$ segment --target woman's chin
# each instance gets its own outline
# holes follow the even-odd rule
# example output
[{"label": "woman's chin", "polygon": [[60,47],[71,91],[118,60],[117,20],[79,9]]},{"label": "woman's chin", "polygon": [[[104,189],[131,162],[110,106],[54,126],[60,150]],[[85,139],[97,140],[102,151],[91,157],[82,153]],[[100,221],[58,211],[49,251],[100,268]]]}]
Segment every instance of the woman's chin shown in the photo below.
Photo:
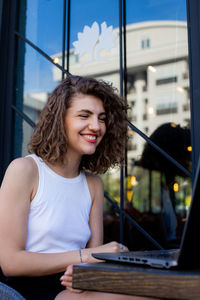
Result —
[{"label": "woman's chin", "polygon": [[96,149],[96,146],[95,148],[91,148],[84,151],[83,155],[91,155],[95,153]]}]

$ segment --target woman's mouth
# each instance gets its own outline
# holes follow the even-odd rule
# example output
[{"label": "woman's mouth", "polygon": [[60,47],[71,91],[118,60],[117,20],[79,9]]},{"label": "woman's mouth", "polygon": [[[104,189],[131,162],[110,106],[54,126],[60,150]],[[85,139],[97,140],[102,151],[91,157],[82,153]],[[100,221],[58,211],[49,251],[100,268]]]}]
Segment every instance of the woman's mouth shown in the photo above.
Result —
[{"label": "woman's mouth", "polygon": [[90,142],[91,143],[96,143],[97,139],[97,135],[83,135],[86,141]]}]

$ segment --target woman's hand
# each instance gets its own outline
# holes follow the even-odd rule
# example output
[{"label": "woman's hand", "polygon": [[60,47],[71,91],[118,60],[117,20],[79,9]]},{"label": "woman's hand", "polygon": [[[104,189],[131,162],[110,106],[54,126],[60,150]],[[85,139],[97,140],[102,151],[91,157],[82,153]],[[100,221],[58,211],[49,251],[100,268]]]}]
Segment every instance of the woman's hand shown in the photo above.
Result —
[{"label": "woman's hand", "polygon": [[[125,246],[119,243],[115,242],[112,242],[99,246],[91,248],[82,249],[81,251],[82,255],[82,259],[83,263],[99,262],[99,260],[98,260],[93,257],[92,258],[92,253],[111,252],[117,252],[128,251],[128,248]],[[72,281],[73,265],[69,265],[66,270],[62,277],[59,279],[61,280],[61,284],[66,287],[69,291],[77,293],[81,293],[82,291],[83,290],[73,289],[72,286]]]},{"label": "woman's hand", "polygon": [[73,289],[72,286],[72,277],[73,269],[73,265],[69,265],[66,270],[62,277],[60,278],[61,282],[62,285],[66,287],[69,291],[77,293],[81,293],[82,291],[83,290]]},{"label": "woman's hand", "polygon": [[91,249],[92,251],[92,253],[109,252],[117,252],[128,251],[128,248],[125,246],[117,242],[113,241],[112,242],[96,247]]},{"label": "woman's hand", "polygon": [[81,250],[82,254],[82,258],[83,262],[87,263],[98,262],[100,261],[96,259],[92,256],[92,253],[101,253],[118,252],[129,251],[127,247],[117,242],[113,241],[112,242],[96,247],[83,249]]}]

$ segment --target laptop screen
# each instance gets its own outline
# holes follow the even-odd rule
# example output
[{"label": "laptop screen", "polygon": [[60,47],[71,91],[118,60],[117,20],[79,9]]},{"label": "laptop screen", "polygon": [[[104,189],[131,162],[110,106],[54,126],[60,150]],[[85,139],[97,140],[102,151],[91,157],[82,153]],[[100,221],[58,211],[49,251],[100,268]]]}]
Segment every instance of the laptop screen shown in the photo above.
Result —
[{"label": "laptop screen", "polygon": [[187,267],[196,266],[200,266],[200,239],[198,234],[200,226],[200,156],[199,158],[195,176],[193,184],[192,194],[192,198],[187,219],[182,237],[180,248],[181,249],[179,258],[178,262],[182,265],[184,265]]}]

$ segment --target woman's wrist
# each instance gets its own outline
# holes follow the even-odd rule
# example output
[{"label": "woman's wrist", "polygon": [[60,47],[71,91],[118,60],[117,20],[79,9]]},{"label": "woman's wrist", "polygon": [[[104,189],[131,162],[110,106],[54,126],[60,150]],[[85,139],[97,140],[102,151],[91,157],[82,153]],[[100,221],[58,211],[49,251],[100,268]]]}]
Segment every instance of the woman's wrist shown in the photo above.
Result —
[{"label": "woman's wrist", "polygon": [[81,249],[79,250],[80,262],[83,263],[88,263],[89,261],[90,256],[89,249],[85,248],[86,249]]},{"label": "woman's wrist", "polygon": [[82,253],[82,249],[79,249],[79,252],[80,262],[83,263]]}]

